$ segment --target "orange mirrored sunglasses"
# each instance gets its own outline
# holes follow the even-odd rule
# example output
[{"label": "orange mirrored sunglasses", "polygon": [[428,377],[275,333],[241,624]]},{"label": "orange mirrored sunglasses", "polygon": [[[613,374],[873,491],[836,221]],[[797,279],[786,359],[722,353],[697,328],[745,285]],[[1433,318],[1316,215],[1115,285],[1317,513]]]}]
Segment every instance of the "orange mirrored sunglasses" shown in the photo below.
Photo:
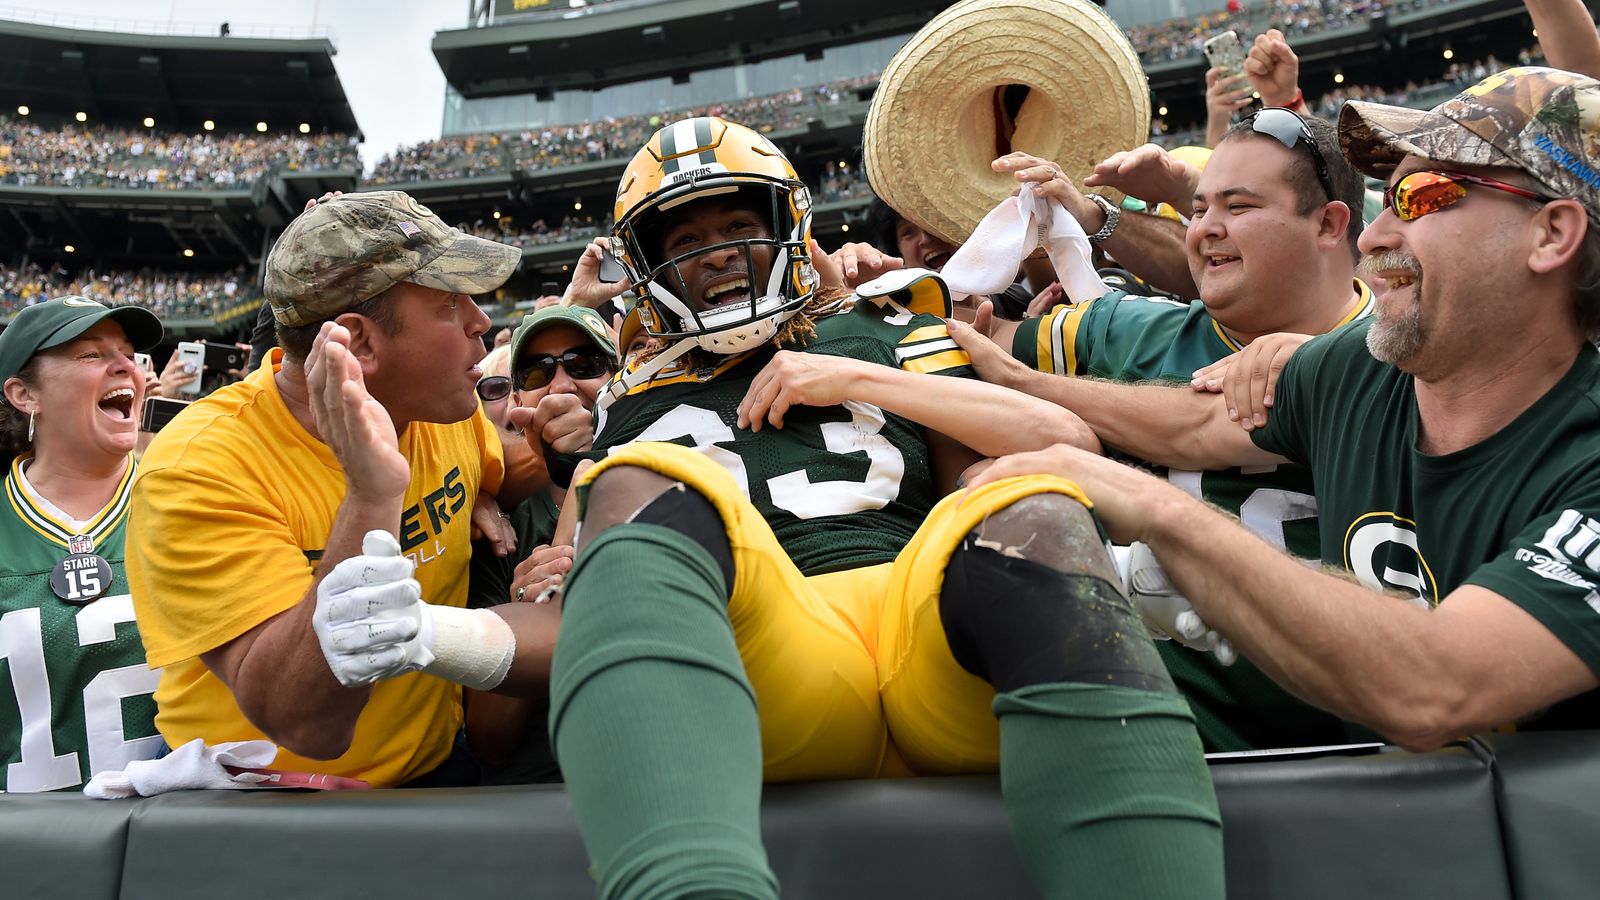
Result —
[{"label": "orange mirrored sunglasses", "polygon": [[1555,199],[1523,188],[1485,177],[1448,171],[1416,171],[1406,175],[1384,192],[1385,207],[1391,209],[1401,221],[1411,221],[1454,205],[1466,196],[1468,184],[1490,188],[1542,203]]}]

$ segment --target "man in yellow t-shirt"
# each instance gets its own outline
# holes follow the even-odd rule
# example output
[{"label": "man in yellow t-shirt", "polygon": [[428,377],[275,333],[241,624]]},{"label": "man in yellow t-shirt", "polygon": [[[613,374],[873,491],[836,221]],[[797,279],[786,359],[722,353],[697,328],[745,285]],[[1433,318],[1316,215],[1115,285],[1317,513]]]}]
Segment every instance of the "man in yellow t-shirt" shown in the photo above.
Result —
[{"label": "man in yellow t-shirt", "polygon": [[269,255],[265,287],[282,347],[246,379],[197,402],[165,428],[146,452],[133,497],[129,579],[151,666],[165,666],[157,693],[157,725],[169,745],[266,738],[281,747],[273,767],[360,778],[376,786],[461,783],[452,749],[461,720],[461,685],[536,694],[544,691],[557,620],[554,608],[516,603],[506,611],[465,610],[471,520],[479,493],[496,489],[504,468],[498,439],[477,405],[474,389],[489,320],[470,298],[501,285],[521,259],[517,249],[460,233],[402,192],[334,196],[312,206],[289,226]]}]

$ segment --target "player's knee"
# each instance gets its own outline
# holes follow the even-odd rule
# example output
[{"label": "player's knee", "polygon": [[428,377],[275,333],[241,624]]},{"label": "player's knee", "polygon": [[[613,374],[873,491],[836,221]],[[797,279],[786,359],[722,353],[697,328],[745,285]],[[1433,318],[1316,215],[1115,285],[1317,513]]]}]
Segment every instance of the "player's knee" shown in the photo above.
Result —
[{"label": "player's knee", "polygon": [[1048,492],[1029,495],[987,516],[967,540],[975,547],[994,550],[1009,558],[1026,559],[1065,574],[1088,575],[1114,582],[1118,580],[1103,537],[1090,510],[1075,498],[1064,494]]},{"label": "player's knee", "polygon": [[724,519],[707,497],[683,483],[642,467],[623,465],[606,469],[591,483],[582,520],[581,538],[577,551],[580,556],[590,541],[612,526],[627,523],[654,525],[667,528],[691,539],[709,552],[723,574],[727,590],[731,593],[734,580],[734,562]]},{"label": "player's knee", "polygon": [[950,560],[940,598],[941,620],[955,661],[1002,692],[1039,684],[1070,682],[1169,691],[1174,687],[1137,614],[1114,582],[1116,573],[1091,515],[1083,505],[1063,494],[1032,495],[992,515],[965,538]]}]

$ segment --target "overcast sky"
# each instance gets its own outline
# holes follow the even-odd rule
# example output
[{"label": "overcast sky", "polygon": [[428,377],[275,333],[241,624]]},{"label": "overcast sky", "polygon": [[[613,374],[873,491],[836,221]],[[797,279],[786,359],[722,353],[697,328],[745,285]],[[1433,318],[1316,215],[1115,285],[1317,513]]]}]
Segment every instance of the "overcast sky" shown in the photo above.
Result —
[{"label": "overcast sky", "polygon": [[440,29],[464,27],[467,18],[468,0],[12,0],[4,5],[19,11],[18,18],[69,27],[146,31],[119,23],[173,24],[180,33],[202,32],[214,34],[222,21],[228,21],[236,36],[244,36],[252,26],[328,26],[337,50],[334,61],[347,96],[367,140],[361,154],[368,168],[396,147],[440,136],[445,80],[430,49],[431,37]]}]

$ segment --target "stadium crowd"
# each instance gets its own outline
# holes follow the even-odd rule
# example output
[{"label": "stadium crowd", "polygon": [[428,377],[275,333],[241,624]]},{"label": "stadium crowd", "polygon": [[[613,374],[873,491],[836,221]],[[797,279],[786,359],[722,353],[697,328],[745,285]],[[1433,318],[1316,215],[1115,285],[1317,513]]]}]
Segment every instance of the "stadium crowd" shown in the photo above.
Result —
[{"label": "stadium crowd", "polygon": [[83,125],[43,126],[24,117],[0,123],[0,183],[23,185],[53,185],[92,188],[101,187],[167,190],[248,187],[269,170],[322,170],[359,168],[355,138],[339,134],[306,136],[287,134],[192,134]]},{"label": "stadium crowd", "polygon": [[223,275],[168,272],[149,269],[98,272],[91,268],[72,273],[59,268],[46,269],[34,262],[18,267],[0,266],[0,313],[9,314],[53,297],[77,295],[111,306],[142,306],[164,319],[212,318],[258,296],[254,281],[242,267]]}]

